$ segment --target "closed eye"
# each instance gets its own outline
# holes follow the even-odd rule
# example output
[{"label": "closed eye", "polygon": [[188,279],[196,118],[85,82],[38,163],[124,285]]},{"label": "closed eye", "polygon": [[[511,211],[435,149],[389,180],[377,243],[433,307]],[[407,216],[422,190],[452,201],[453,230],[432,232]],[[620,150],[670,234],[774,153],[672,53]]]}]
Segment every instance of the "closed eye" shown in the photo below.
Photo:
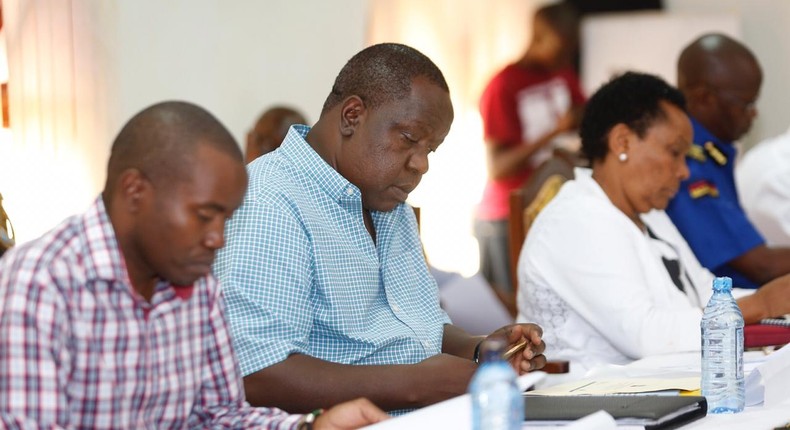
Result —
[{"label": "closed eye", "polygon": [[409,142],[415,144],[419,142],[419,139],[414,138],[410,133],[406,132],[402,132],[402,136]]},{"label": "closed eye", "polygon": [[220,211],[212,207],[204,207],[196,210],[196,215],[198,220],[203,223],[208,223],[213,222],[217,215]]}]

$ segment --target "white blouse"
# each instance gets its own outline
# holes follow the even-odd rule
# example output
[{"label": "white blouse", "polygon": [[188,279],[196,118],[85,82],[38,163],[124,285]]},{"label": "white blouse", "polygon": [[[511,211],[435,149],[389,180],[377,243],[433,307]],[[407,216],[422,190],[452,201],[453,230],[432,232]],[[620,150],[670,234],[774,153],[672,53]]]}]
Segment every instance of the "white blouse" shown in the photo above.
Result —
[{"label": "white blouse", "polygon": [[[656,238],[640,230],[629,218],[613,205],[599,185],[591,178],[591,170],[578,168],[575,173],[576,179],[565,184],[558,194],[540,214],[529,231],[518,265],[519,290],[518,295],[519,321],[531,321],[543,326],[547,358],[571,360],[571,373],[579,375],[598,364],[623,364],[647,356],[664,353],[699,350],[701,309],[710,297],[713,275],[702,267],[664,211],[653,211],[641,217]],[[677,260],[683,291],[672,280],[663,259]]]}]

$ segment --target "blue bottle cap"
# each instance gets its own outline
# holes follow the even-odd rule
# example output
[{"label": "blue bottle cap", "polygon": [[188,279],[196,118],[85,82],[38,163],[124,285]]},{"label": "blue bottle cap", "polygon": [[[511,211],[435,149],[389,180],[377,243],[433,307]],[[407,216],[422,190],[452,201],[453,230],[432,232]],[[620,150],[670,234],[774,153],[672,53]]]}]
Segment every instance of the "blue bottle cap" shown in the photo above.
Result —
[{"label": "blue bottle cap", "polygon": [[713,282],[713,287],[714,291],[731,291],[732,287],[732,279],[729,277],[716,277]]}]

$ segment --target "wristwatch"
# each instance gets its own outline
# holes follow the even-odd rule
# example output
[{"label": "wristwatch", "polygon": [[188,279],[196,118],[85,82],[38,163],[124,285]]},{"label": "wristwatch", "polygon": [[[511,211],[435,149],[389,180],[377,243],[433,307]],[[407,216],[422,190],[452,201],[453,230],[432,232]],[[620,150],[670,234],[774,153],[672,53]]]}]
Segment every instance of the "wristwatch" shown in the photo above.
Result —
[{"label": "wristwatch", "polygon": [[475,364],[479,364],[480,358],[480,349],[481,345],[483,342],[483,340],[479,341],[474,349],[473,360]]},{"label": "wristwatch", "polygon": [[297,427],[297,430],[313,430],[313,425],[315,421],[324,411],[324,409],[317,409],[305,415],[300,421]]}]

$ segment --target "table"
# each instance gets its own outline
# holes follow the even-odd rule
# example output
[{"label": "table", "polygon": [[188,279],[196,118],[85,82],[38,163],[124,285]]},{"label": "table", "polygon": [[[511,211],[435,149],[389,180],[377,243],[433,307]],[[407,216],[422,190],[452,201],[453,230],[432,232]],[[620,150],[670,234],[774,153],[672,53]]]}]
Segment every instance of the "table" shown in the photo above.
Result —
[{"label": "table", "polygon": [[[371,430],[385,430],[406,429],[410,430],[429,429],[443,429],[466,430],[470,429],[471,404],[468,395],[457,397],[400,417],[368,427]],[[769,430],[790,422],[790,398],[786,398],[781,404],[768,408],[761,406],[749,406],[742,413],[730,415],[711,415],[682,427],[685,430],[727,430],[760,429]],[[700,353],[682,353],[654,356],[639,360],[624,366],[609,366],[589,372],[597,377],[629,375],[633,377],[662,375],[666,377],[685,376],[699,372]],[[745,373],[750,372],[768,357],[761,351],[750,351],[745,354]],[[535,372],[522,378],[522,385],[530,385],[546,376],[543,372]],[[550,427],[525,424],[523,430],[545,429]],[[617,430],[629,430],[642,428],[631,426],[620,426]]]}]

